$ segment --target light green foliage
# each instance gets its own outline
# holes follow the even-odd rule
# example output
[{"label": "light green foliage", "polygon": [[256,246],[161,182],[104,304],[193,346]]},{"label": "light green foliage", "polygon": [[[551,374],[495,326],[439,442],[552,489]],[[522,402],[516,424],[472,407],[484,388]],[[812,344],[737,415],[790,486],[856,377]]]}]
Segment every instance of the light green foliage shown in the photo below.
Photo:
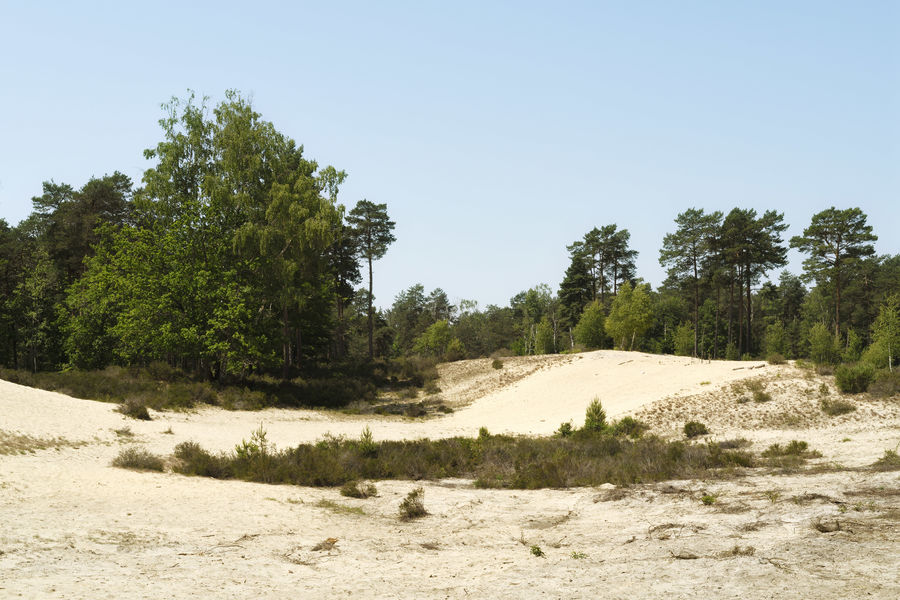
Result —
[{"label": "light green foliage", "polygon": [[809,336],[810,358],[817,364],[833,364],[839,355],[839,346],[833,333],[828,330],[822,323],[817,323],[810,328]]},{"label": "light green foliage", "polygon": [[607,426],[606,421],[606,414],[599,399],[600,398],[594,398],[591,402],[586,410],[584,430],[598,432],[605,430]]},{"label": "light green foliage", "polygon": [[853,329],[847,329],[846,342],[842,345],[841,352],[841,358],[842,362],[850,363],[854,363],[860,360],[862,354],[864,343],[862,339],[856,333]]},{"label": "light green foliage", "polygon": [[605,321],[605,329],[620,349],[633,349],[653,323],[652,302],[647,284],[640,284],[633,288],[627,281],[619,289],[609,314]]},{"label": "light green foliage", "polygon": [[458,339],[454,337],[448,321],[440,320],[428,327],[417,339],[413,347],[413,351],[424,356],[430,356],[448,360],[457,360],[463,357],[465,351]]},{"label": "light green foliage", "polygon": [[695,337],[693,327],[688,323],[681,323],[676,329],[673,338],[675,354],[681,356],[689,356],[693,354]]},{"label": "light green foliage", "polygon": [[584,310],[574,330],[574,336],[576,341],[587,348],[601,348],[603,345],[605,331],[604,326],[605,316],[601,307],[599,301],[592,301]]},{"label": "light green foliage", "polygon": [[552,326],[548,318],[545,315],[538,324],[535,330],[535,337],[534,342],[535,354],[551,354],[556,353],[556,342]]},{"label": "light green foliage", "polygon": [[785,330],[781,321],[775,321],[766,328],[764,340],[764,356],[777,355],[784,355],[786,352],[786,345]]},{"label": "light green foliage", "polygon": [[865,361],[879,367],[887,367],[891,372],[900,350],[900,294],[893,294],[881,305],[878,315],[872,325],[871,331],[872,337],[872,343],[864,356]]}]

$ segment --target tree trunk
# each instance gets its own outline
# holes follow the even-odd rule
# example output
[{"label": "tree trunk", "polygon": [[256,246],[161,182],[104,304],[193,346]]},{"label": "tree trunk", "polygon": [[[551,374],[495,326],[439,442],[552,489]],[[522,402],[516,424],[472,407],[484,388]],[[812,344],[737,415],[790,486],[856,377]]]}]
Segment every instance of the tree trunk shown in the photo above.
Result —
[{"label": "tree trunk", "polygon": [[286,300],[283,305],[282,316],[283,357],[282,379],[286,380],[289,378],[290,368],[290,341],[288,323],[288,306]]}]

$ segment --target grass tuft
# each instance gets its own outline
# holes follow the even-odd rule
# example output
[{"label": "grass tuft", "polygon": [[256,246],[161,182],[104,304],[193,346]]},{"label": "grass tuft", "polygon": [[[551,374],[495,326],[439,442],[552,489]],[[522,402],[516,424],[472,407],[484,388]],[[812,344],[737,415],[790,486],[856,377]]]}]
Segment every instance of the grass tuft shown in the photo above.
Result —
[{"label": "grass tuft", "polygon": [[160,472],[164,471],[164,462],[160,457],[144,450],[139,449],[134,446],[129,446],[121,451],[118,455],[112,462],[112,466],[128,469],[154,471]]}]

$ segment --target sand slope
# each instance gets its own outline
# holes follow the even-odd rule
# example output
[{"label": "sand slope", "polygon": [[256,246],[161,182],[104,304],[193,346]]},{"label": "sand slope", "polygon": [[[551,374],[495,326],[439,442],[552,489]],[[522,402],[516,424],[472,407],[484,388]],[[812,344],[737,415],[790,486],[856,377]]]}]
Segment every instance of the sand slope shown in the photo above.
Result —
[{"label": "sand slope", "polygon": [[[111,405],[0,383],[0,439],[55,439],[49,448],[22,455],[0,454],[0,598],[330,598],[344,595],[369,598],[695,598],[897,598],[900,591],[900,473],[871,471],[865,466],[900,441],[898,401],[856,398],[857,412],[821,421],[816,410],[820,378],[787,366],[748,369],[763,363],[702,363],[688,359],[605,351],[567,357],[512,359],[498,373],[482,360],[442,367],[442,396],[459,409],[449,415],[425,420],[361,417],[311,411],[270,410],[254,413],[205,409],[192,413],[155,413],[153,422],[129,421]],[[804,439],[824,454],[819,464],[842,463],[851,469],[788,475],[753,474],[729,482],[682,481],[620,489],[595,488],[528,491],[477,490],[467,481],[421,482],[430,516],[411,524],[398,521],[397,505],[416,482],[378,482],[379,497],[367,500],[343,499],[336,490],[277,486],[133,472],[108,466],[128,443],[167,455],[179,441],[194,440],[209,448],[228,450],[262,422],[279,447],[317,438],[326,432],[355,436],[368,424],[379,439],[474,435],[481,425],[495,432],[547,434],[568,419],[580,424],[586,405],[596,395],[612,417],[632,412],[652,422],[657,433],[675,436],[686,417],[706,420],[718,436],[744,435],[759,449],[774,441]],[[764,405],[734,403],[730,383],[749,377],[770,379],[774,400]],[[821,519],[840,521],[840,530],[822,534],[811,525]],[[311,550],[327,537],[338,540],[330,550]],[[707,492],[719,496],[713,507],[698,501]],[[361,509],[362,514],[336,510],[336,505]],[[543,548],[543,559],[531,554],[533,544]],[[113,431],[128,427],[131,437]]]}]

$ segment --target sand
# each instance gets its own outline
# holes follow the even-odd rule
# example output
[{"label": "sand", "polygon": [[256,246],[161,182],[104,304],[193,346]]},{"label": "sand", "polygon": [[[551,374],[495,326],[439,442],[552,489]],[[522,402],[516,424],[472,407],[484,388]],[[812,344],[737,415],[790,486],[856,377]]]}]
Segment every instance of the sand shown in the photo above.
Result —
[{"label": "sand", "polygon": [[[897,598],[900,591],[900,471],[873,472],[868,465],[900,443],[900,401],[853,397],[857,411],[834,418],[817,409],[823,381],[836,397],[832,382],[792,366],[747,362],[703,362],[686,358],[603,351],[567,356],[505,359],[504,369],[493,370],[488,359],[441,366],[441,396],[456,412],[420,420],[299,410],[154,412],[152,422],[133,421],[114,411],[114,406],[0,382],[0,443],[49,447],[22,454],[0,454],[0,598],[320,598],[342,596],[389,598],[775,598]],[[598,396],[612,419],[630,413],[651,423],[655,433],[675,438],[686,419],[700,419],[712,429],[711,439],[746,437],[757,451],[772,443],[801,438],[823,454],[808,472],[778,475],[759,471],[726,481],[679,481],[620,488],[609,486],[560,490],[479,490],[466,480],[376,482],[379,496],[365,500],[343,498],[336,489],[257,484],[116,469],[109,462],[129,443],[165,456],[181,441],[192,440],[211,450],[230,450],[261,423],[279,448],[317,439],[326,433],[356,437],[368,425],[377,440],[476,434],[482,425],[494,433],[549,434],[565,420],[580,424],[588,402]],[[429,517],[404,523],[396,515],[401,498],[421,484]],[[744,380],[761,379],[773,397],[769,403],[739,403]],[[705,494],[717,495],[713,506],[699,501]],[[336,540],[320,551],[312,548],[330,538]]]}]

